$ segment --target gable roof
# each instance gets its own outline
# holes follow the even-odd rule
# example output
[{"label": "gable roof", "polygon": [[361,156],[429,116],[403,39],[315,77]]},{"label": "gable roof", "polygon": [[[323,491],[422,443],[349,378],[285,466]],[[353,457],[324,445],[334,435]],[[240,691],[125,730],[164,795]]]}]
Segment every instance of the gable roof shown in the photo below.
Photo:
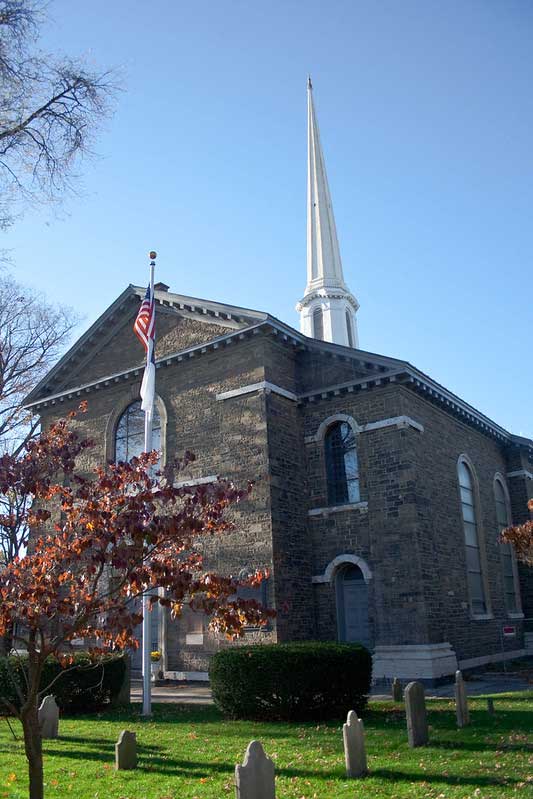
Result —
[{"label": "gable roof", "polygon": [[[130,284],[73,345],[25,398],[24,407],[30,407],[40,398],[47,394],[51,394],[59,381],[59,377],[78,355],[92,349],[94,353],[98,352],[102,343],[101,332],[107,328],[110,322],[131,308],[130,302],[136,298],[139,302],[145,297],[146,288]],[[183,315],[196,318],[204,322],[210,322],[236,329],[267,319],[269,314],[262,312],[188,296],[162,290],[154,290],[154,297],[158,304]]]},{"label": "gable roof", "polygon": [[[408,386],[429,400],[452,413],[462,420],[501,442],[517,445],[533,452],[533,440],[513,435],[472,406],[406,361],[308,337],[268,313],[165,291],[155,290],[155,299],[161,305],[179,314],[228,327],[227,333],[155,360],[158,367],[204,354],[236,341],[241,341],[261,332],[271,333],[290,345],[321,352],[325,355],[358,362],[368,370],[369,376],[340,384],[323,386],[301,394],[295,398],[300,402],[308,402],[326,396],[389,382],[398,382]],[[97,353],[100,331],[116,316],[122,314],[133,299],[142,300],[147,290],[130,284],[121,294],[67,352],[25,399],[24,408],[35,409],[86,393],[124,378],[139,378],[143,367],[131,367],[120,372],[104,376],[88,383],[54,392],[54,384],[58,384],[60,375],[79,353],[93,346]]]}]

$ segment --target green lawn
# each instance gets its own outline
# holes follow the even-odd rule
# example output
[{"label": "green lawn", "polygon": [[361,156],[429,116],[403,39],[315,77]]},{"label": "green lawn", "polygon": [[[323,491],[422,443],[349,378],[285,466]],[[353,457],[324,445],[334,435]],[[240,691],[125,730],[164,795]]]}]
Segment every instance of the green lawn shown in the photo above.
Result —
[{"label": "green lawn", "polygon": [[[407,747],[404,708],[391,702],[371,704],[365,716],[369,776],[363,780],[347,780],[344,771],[341,723],[306,724],[226,722],[213,707],[156,705],[153,721],[143,721],[138,714],[138,705],[134,711],[111,712],[80,718],[62,718],[59,740],[45,742],[45,778],[47,799],[72,796],[76,799],[216,799],[234,795],[234,765],[241,761],[249,740],[259,738],[276,764],[278,799],[336,799],[340,797],[433,797],[437,799],[489,799],[514,796],[533,797],[533,692],[495,696],[496,716],[487,715],[485,699],[471,699],[472,726],[457,731],[452,700],[428,701],[431,745],[413,750]],[[5,721],[0,719],[0,797],[27,799],[26,765],[21,741],[14,741]],[[114,772],[114,743],[122,728],[135,729],[140,749],[140,764],[135,772]]]}]

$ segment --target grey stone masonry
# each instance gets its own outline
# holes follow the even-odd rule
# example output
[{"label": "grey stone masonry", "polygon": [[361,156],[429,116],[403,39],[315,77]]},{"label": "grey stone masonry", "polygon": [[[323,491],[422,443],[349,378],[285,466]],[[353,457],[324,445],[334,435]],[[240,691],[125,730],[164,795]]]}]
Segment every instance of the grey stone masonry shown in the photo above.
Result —
[{"label": "grey stone masonry", "polygon": [[367,771],[367,762],[364,735],[364,729],[362,720],[357,717],[355,711],[349,711],[347,717],[347,721],[343,726],[343,736],[346,770],[347,776],[351,778],[357,778],[366,775]]},{"label": "grey stone masonry", "polygon": [[115,746],[115,770],[131,770],[136,768],[137,764],[137,748],[136,733],[125,730],[122,730]]},{"label": "grey stone masonry", "polygon": [[242,765],[237,765],[235,769],[236,799],[275,799],[275,772],[274,765],[271,759],[267,757],[260,742],[255,740],[248,745]]},{"label": "grey stone masonry", "polygon": [[409,747],[414,747],[425,746],[429,740],[424,688],[421,683],[415,681],[409,683],[406,687],[404,695],[405,701],[407,725]]},{"label": "grey stone masonry", "polygon": [[54,739],[58,737],[59,729],[59,709],[53,696],[49,695],[44,698],[38,710],[38,720],[41,732],[42,739]]},{"label": "grey stone masonry", "polygon": [[468,725],[470,722],[470,717],[467,694],[462,674],[460,670],[456,671],[455,684],[455,694],[456,708],[457,726],[461,728]]}]

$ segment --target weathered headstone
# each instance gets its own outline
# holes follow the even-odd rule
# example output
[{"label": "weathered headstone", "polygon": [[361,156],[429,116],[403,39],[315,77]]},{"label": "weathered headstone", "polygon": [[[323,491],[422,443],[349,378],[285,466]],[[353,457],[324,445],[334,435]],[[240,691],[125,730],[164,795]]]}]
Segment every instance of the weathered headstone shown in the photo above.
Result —
[{"label": "weathered headstone", "polygon": [[401,702],[403,697],[402,687],[401,683],[398,678],[394,678],[392,684],[392,697],[395,702]]},{"label": "weathered headstone", "polygon": [[235,771],[236,795],[237,799],[275,799],[275,772],[274,765],[271,759],[267,757],[260,742],[255,740],[248,745],[242,766],[237,764]]},{"label": "weathered headstone", "polygon": [[487,708],[489,715],[494,715],[495,711],[494,706],[494,699],[492,698],[488,698],[487,701]]},{"label": "weathered headstone", "polygon": [[124,730],[119,735],[118,741],[115,745],[115,768],[118,770],[128,770],[135,769],[137,765],[137,750],[136,733]]},{"label": "weathered headstone", "polygon": [[120,690],[112,701],[113,707],[129,706],[130,702],[131,684],[131,657],[128,653],[124,653],[123,658],[124,658],[125,672],[123,681]]},{"label": "weathered headstone", "polygon": [[347,718],[347,722],[343,726],[343,734],[345,758],[347,777],[354,778],[365,776],[367,772],[367,763],[364,736],[364,731],[363,722],[359,719],[354,711],[349,711]]},{"label": "weathered headstone", "polygon": [[461,728],[468,725],[470,722],[470,716],[466,691],[464,682],[461,671],[457,669],[456,673],[455,688],[456,714],[457,720],[457,726]]},{"label": "weathered headstone", "polygon": [[408,738],[409,746],[414,747],[419,747],[427,744],[429,739],[424,689],[421,683],[415,681],[408,684],[405,689],[404,695],[406,711]]},{"label": "weathered headstone", "polygon": [[47,695],[43,700],[38,710],[38,720],[42,738],[45,739],[54,739],[58,737],[59,727],[59,709],[53,696]]}]

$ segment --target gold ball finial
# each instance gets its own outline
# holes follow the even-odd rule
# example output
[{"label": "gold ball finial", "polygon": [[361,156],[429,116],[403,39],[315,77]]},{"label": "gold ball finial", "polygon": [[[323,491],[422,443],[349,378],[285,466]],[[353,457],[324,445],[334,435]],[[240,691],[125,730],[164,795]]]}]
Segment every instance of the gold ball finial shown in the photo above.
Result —
[{"label": "gold ball finial", "polygon": [[155,260],[157,256],[157,253],[154,251],[150,251],[149,254],[149,256],[151,260]]}]

